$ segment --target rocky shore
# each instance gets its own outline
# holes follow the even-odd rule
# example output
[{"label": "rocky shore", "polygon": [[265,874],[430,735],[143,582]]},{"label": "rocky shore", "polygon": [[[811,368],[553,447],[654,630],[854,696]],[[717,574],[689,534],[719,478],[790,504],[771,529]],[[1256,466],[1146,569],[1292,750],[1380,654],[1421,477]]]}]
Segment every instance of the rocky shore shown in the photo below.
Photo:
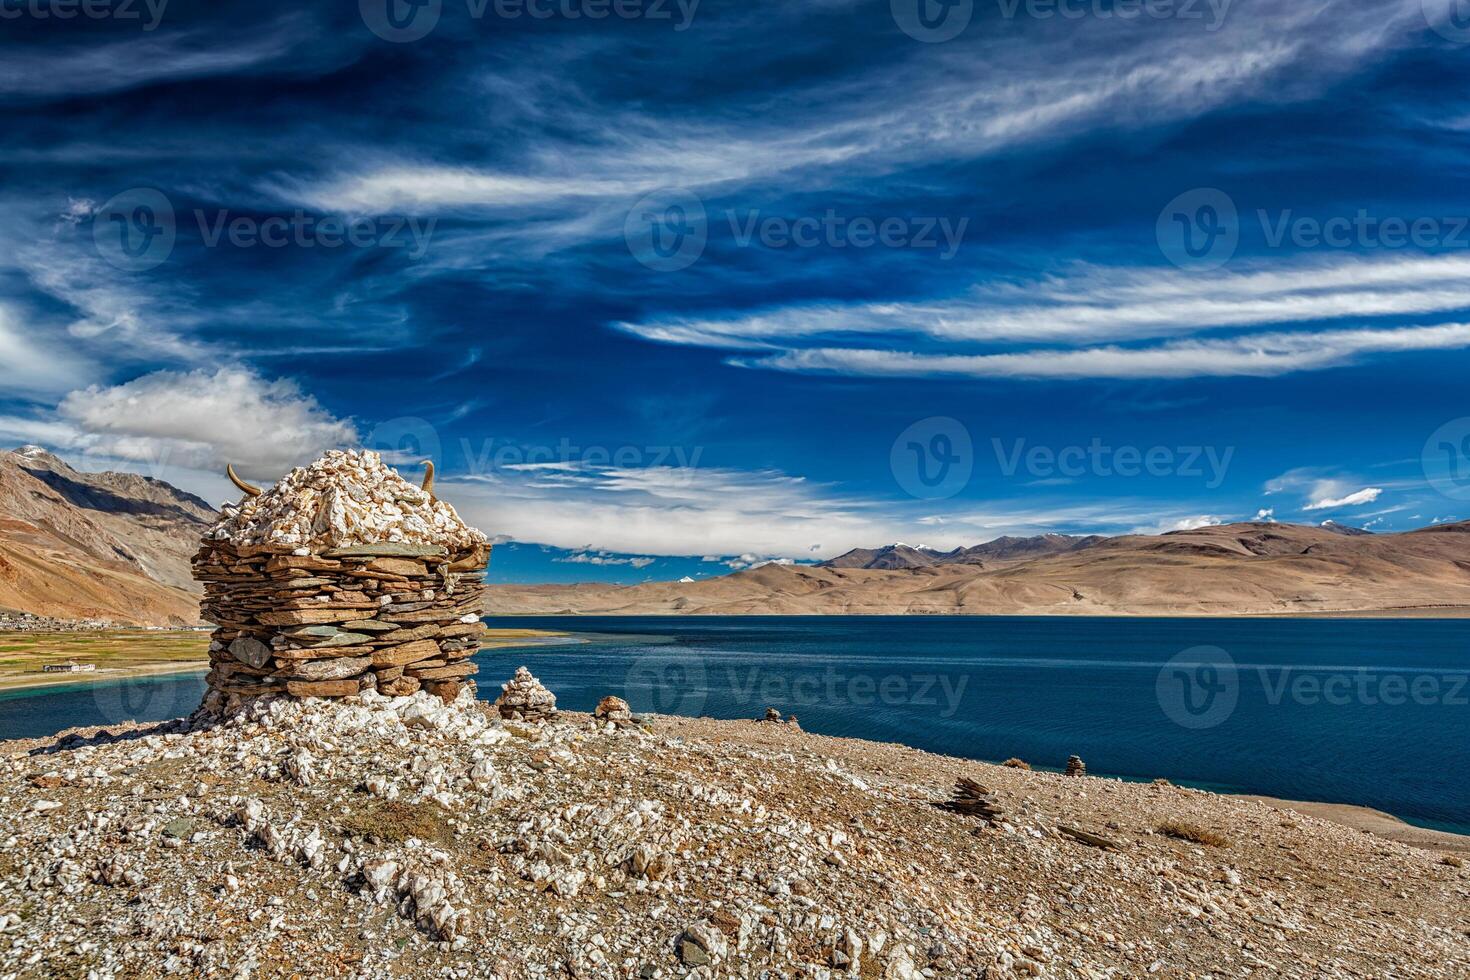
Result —
[{"label": "rocky shore", "polygon": [[[350,702],[279,699],[247,702],[235,718],[84,731],[0,748],[0,976],[823,977],[1466,977],[1470,874],[1458,857],[1417,849],[1259,803],[1177,788],[990,766],[896,746],[815,736],[794,725],[654,717],[599,720],[567,711],[541,723],[502,719],[498,710],[465,695],[448,706],[426,693],[389,700],[369,690]],[[987,801],[985,808],[951,806],[958,779]]]}]

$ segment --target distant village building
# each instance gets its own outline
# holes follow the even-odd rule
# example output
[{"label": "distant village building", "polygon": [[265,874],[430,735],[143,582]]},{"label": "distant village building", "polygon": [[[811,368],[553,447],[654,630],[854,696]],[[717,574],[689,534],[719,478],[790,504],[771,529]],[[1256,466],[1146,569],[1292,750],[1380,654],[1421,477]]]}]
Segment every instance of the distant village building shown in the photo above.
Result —
[{"label": "distant village building", "polygon": [[91,672],[96,670],[96,665],[92,663],[79,664],[74,662],[70,662],[65,664],[51,664],[42,666],[43,672],[48,673],[62,673]]}]

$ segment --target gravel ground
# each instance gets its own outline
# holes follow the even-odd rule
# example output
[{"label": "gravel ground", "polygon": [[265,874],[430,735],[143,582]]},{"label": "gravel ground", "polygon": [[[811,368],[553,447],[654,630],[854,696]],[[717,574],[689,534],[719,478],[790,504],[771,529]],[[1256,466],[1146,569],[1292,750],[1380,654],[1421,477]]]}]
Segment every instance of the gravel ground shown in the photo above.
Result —
[{"label": "gravel ground", "polygon": [[[1418,849],[1267,805],[1180,788],[1000,768],[897,746],[808,735],[792,724],[650,717],[616,728],[570,712],[542,725],[502,722],[467,694],[450,707],[431,697],[254,703],[235,717],[77,731],[54,739],[0,744],[0,977],[844,977],[1470,977],[1470,872],[1453,856]],[[960,775],[984,784],[1003,815],[994,823],[941,808]]]}]

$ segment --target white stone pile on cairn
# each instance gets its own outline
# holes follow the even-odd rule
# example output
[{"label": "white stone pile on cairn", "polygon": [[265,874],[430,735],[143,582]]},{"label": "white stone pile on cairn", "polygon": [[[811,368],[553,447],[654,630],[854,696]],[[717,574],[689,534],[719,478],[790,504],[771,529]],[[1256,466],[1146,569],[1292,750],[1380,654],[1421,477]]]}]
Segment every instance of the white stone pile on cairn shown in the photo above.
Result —
[{"label": "white stone pile on cairn", "polygon": [[298,468],[265,493],[231,476],[248,496],[209,531],[194,561],[194,576],[205,584],[202,617],[217,626],[212,638],[205,708],[226,707],[230,699],[275,695],[338,698],[373,689],[386,696],[408,696],[422,689],[452,702],[479,668],[469,661],[480,647],[484,598],[483,572],[490,552],[484,534],[462,523],[452,508],[432,496],[432,467],[422,489],[402,479],[374,453],[334,451],[307,467]]}]

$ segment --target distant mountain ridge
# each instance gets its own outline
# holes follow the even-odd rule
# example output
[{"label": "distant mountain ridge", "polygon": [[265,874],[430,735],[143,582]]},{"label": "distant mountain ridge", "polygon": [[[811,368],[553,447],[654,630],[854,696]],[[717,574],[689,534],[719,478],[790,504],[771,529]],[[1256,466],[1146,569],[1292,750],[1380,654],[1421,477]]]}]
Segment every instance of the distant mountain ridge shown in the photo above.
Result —
[{"label": "distant mountain ridge", "polygon": [[924,614],[929,615],[1115,615],[1194,616],[1349,613],[1356,612],[1470,614],[1470,522],[1432,526],[1406,532],[1377,534],[1344,527],[1251,522],[1148,535],[1076,538],[1060,535],[1003,539],[946,554],[904,545],[854,551],[820,565],[770,565],[693,583],[649,583],[637,586],[577,585],[496,586],[491,590],[490,611],[503,614],[704,615]]},{"label": "distant mountain ridge", "polygon": [[189,562],[202,535],[219,515],[207,502],[159,480],[128,473],[79,471],[39,446],[24,446],[0,455],[0,607],[67,619],[95,618],[136,625],[184,625],[198,622],[198,609]]},{"label": "distant mountain ridge", "polygon": [[839,568],[890,569],[931,567],[941,565],[976,565],[1029,559],[1080,550],[1106,540],[1105,536],[1072,536],[1055,532],[1029,537],[1004,536],[985,543],[944,552],[924,547],[916,548],[900,543],[876,549],[854,549],[836,558],[818,563],[818,567]]}]

